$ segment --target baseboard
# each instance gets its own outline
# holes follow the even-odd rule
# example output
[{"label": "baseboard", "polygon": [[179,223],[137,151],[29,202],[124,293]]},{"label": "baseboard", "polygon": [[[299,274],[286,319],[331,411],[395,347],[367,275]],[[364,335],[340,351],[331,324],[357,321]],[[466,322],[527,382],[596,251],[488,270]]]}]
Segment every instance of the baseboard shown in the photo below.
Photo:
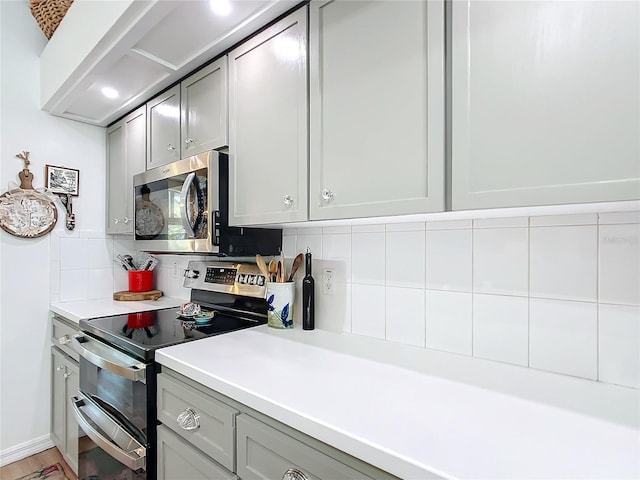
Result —
[{"label": "baseboard", "polygon": [[36,439],[0,451],[0,467],[15,462],[53,447],[54,445],[49,435],[48,434]]}]

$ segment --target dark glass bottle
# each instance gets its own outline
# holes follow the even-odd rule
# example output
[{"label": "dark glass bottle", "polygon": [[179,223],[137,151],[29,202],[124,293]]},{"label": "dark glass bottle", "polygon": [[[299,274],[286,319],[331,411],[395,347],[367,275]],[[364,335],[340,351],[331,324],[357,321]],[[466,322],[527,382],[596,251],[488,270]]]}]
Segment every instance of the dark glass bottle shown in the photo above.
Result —
[{"label": "dark glass bottle", "polygon": [[313,330],[315,326],[314,323],[314,280],[312,276],[312,257],[311,253],[308,249],[305,255],[305,276],[302,282],[303,309],[302,316],[302,322],[303,330]]}]

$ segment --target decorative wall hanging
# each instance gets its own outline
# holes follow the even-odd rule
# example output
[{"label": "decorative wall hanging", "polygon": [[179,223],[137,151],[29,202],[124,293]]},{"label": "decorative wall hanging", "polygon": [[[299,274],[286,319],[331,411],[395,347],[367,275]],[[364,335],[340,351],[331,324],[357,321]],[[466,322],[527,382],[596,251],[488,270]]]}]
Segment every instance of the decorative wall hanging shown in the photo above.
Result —
[{"label": "decorative wall hanging", "polygon": [[12,189],[0,195],[0,227],[8,233],[17,237],[26,238],[34,238],[42,236],[50,232],[57,222],[57,209],[52,196],[34,189],[32,184],[34,176],[29,170],[29,152],[25,151],[15,156],[24,160],[25,167],[18,175],[21,181],[20,187]]},{"label": "decorative wall hanging", "polygon": [[75,215],[72,210],[72,196],[79,196],[79,170],[60,166],[46,165],[45,171],[46,177],[46,186],[49,192],[56,194],[60,199],[66,210],[66,215],[65,228],[70,231],[75,228]]}]

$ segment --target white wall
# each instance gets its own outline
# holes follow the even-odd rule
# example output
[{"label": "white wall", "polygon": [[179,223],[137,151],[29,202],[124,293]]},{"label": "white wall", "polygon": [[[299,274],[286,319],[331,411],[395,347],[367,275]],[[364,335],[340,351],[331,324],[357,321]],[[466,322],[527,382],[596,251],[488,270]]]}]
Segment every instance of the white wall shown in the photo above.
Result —
[{"label": "white wall", "polygon": [[[73,204],[78,229],[89,231],[104,231],[105,165],[105,144],[104,129],[51,116],[39,109],[39,56],[47,41],[31,15],[27,1],[3,1],[0,5],[0,192],[5,192],[9,181],[19,183],[17,174],[25,165],[15,155],[24,150],[29,151],[35,188],[44,186],[45,164],[80,169],[80,195]],[[49,394],[49,347],[50,235],[34,239],[19,239],[0,230],[0,445],[0,459],[17,449],[28,449],[30,445],[48,440],[50,407]],[[56,231],[64,237],[64,214],[60,209]]]}]

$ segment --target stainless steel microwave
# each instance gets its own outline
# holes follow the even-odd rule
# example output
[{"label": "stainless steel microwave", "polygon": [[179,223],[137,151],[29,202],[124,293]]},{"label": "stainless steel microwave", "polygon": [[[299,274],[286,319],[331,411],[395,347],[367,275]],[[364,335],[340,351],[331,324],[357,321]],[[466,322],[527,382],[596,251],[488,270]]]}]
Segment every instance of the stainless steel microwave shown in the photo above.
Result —
[{"label": "stainless steel microwave", "polygon": [[157,167],[134,176],[134,232],[136,248],[143,251],[175,253],[194,253],[215,254],[219,256],[240,257],[254,256],[258,253],[265,255],[277,255],[282,247],[282,229],[232,227],[228,225],[229,197],[228,193],[229,177],[228,155],[217,151],[209,151],[173,163]]}]

